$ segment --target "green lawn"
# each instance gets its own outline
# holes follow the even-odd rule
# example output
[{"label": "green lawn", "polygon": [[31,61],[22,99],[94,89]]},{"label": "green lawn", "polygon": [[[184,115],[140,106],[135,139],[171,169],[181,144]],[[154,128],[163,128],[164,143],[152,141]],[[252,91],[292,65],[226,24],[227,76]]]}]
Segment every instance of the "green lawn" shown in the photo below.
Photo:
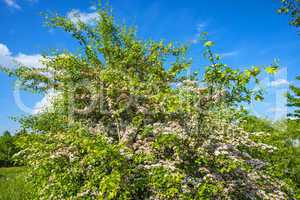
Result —
[{"label": "green lawn", "polygon": [[25,171],[25,167],[12,167],[10,168],[0,168],[0,200],[19,200],[30,199],[30,187],[28,183],[27,185],[24,175]]}]

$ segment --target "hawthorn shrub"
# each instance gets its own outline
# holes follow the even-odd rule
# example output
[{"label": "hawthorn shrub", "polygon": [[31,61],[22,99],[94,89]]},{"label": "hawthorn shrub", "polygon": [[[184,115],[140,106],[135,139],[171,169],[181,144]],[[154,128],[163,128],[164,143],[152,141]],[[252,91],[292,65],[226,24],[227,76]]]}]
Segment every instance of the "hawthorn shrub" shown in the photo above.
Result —
[{"label": "hawthorn shrub", "polygon": [[[237,105],[242,102],[250,102],[253,98],[262,99],[261,91],[249,89],[249,83],[253,80],[257,82],[260,68],[256,67],[242,71],[232,69],[220,61],[220,57],[212,52],[214,43],[203,38],[206,58],[211,62],[201,80],[196,72],[189,76],[185,75],[190,66],[191,62],[185,58],[186,46],[176,46],[170,43],[137,40],[134,29],[116,25],[113,16],[107,8],[98,10],[99,18],[91,24],[82,23],[79,18],[75,21],[61,16],[46,17],[50,26],[59,27],[68,32],[79,42],[81,50],[79,54],[68,52],[56,52],[43,58],[43,68],[33,68],[22,66],[13,71],[6,70],[9,74],[18,78],[23,88],[40,92],[51,92],[50,104],[37,114],[23,118],[21,124],[28,134],[22,136],[17,144],[23,149],[19,155],[29,167],[30,173],[29,179],[34,185],[34,197],[38,199],[287,199],[291,194],[285,183],[274,178],[263,169],[268,164],[251,156],[247,152],[252,149],[272,153],[274,147],[256,142],[251,138],[265,135],[262,133],[249,133],[238,127],[238,117],[241,112]],[[270,73],[276,72],[277,66],[271,66],[265,69]]]}]

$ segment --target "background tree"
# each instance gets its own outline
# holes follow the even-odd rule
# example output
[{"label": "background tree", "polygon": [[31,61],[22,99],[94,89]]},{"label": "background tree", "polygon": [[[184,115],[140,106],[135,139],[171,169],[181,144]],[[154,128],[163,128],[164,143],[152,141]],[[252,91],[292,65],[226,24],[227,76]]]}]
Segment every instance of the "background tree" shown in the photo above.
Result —
[{"label": "background tree", "polygon": [[[293,85],[290,85],[290,89],[292,93],[290,93],[287,95],[288,99],[288,106],[294,108],[296,109],[291,113],[288,115],[299,119],[300,119],[300,88]],[[299,76],[295,78],[298,80],[300,80],[300,76]]]},{"label": "background tree", "polygon": [[[298,28],[299,26],[300,28],[300,0],[281,0],[282,6],[278,9],[278,13],[283,14],[290,14],[291,18],[290,24]],[[298,118],[300,117],[300,111],[296,108],[299,108],[300,106],[300,98],[299,100],[300,92],[300,88],[299,88],[294,85],[289,86],[292,93],[289,93],[288,96],[288,106],[293,107],[294,107],[297,109],[294,111],[295,112],[288,115],[291,116]],[[299,80],[300,80],[300,76],[297,76],[296,79]]]},{"label": "background tree", "polygon": [[278,149],[271,154],[252,151],[251,153],[261,159],[271,164],[268,167],[268,171],[278,178],[285,181],[289,185],[294,188],[295,196],[297,199],[300,198],[300,137],[300,123],[296,120],[286,119],[279,121],[274,122],[259,118],[255,116],[246,116],[241,126],[246,130],[250,132],[256,132],[261,131],[269,133],[263,138],[260,138],[259,141],[263,142],[276,147]]},{"label": "background tree", "polygon": [[298,0],[280,0],[282,4],[282,6],[278,9],[278,13],[283,14],[290,14],[291,18],[290,24],[296,27],[300,27],[300,1]]},{"label": "background tree", "polygon": [[[268,144],[277,147],[277,151],[271,154],[259,153],[251,151],[251,153],[257,156],[261,159],[271,163],[267,169],[275,176],[283,180],[287,183],[294,188],[295,196],[298,200],[300,197],[300,180],[299,176],[300,172],[300,147],[299,143],[300,139],[300,125],[299,120],[295,119],[285,119],[278,121],[273,122],[254,116],[245,115],[247,116],[242,119],[245,119],[241,125],[245,130],[252,132],[263,131],[269,133],[269,135],[267,135],[263,138],[258,140]],[[282,6],[278,11],[280,13],[291,14],[292,19],[291,24],[299,28],[299,1],[288,1],[284,0]],[[300,102],[297,99],[299,93],[299,89],[294,86],[290,86],[290,88],[293,93],[288,94],[288,101],[290,106],[296,106],[296,112],[288,115],[292,116],[297,117],[299,112],[297,110],[297,101]]]},{"label": "background tree", "polygon": [[13,156],[16,152],[17,154],[17,149],[15,143],[15,139],[13,135],[12,137],[10,133],[11,132],[5,131],[1,137],[0,135],[0,167],[7,166],[9,166],[13,165]]}]

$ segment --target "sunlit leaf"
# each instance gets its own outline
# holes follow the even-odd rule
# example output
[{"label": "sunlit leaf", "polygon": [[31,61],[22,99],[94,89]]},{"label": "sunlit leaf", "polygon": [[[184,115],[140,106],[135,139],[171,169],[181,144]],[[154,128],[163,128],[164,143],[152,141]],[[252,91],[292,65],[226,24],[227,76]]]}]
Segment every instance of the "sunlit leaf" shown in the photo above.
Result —
[{"label": "sunlit leaf", "polygon": [[268,74],[276,74],[278,71],[279,67],[277,66],[268,66],[270,67],[266,67],[265,70]]},{"label": "sunlit leaf", "polygon": [[204,47],[210,47],[214,46],[214,42],[212,41],[208,41],[204,43]]}]

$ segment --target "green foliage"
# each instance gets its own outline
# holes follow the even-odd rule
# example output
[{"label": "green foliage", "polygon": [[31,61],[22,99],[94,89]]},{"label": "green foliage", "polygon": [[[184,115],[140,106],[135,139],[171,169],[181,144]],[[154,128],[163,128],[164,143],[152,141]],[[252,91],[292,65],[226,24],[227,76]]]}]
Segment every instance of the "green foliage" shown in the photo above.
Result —
[{"label": "green foliage", "polygon": [[214,94],[222,96],[222,102],[230,106],[236,105],[242,102],[246,102],[250,103],[253,99],[253,97],[257,100],[262,100],[263,98],[261,90],[254,90],[249,87],[249,84],[252,80],[256,83],[260,83],[258,77],[261,72],[260,68],[254,66],[250,69],[241,70],[239,69],[235,69],[221,62],[221,59],[219,55],[213,53],[212,48],[211,41],[207,40],[203,35],[204,46],[206,47],[204,54],[205,57],[209,60],[211,64],[205,68],[204,81],[207,86],[207,90],[210,95]]},{"label": "green foliage", "polygon": [[280,178],[293,187],[295,192],[295,195],[299,200],[300,196],[300,144],[299,146],[300,140],[300,126],[299,120],[288,120],[280,126],[286,126],[286,130],[276,131],[269,137],[267,142],[277,147],[279,151],[276,151],[274,155],[269,158],[270,166],[270,173],[271,173]]},{"label": "green foliage", "polygon": [[[54,133],[56,134],[42,135],[22,136],[20,145],[30,143],[31,147],[27,153],[30,159],[29,166],[35,167],[32,176],[35,176],[34,186],[43,188],[37,196],[64,198],[77,194],[78,197],[87,195],[93,192],[98,192],[100,196],[106,197],[106,199],[114,199],[118,191],[126,187],[125,182],[121,182],[120,177],[126,175],[128,166],[126,166],[125,159],[119,152],[120,148],[118,145],[109,144],[105,139],[100,136],[96,137],[89,134],[83,129],[77,126],[70,128],[68,133],[62,134]],[[40,156],[33,159],[31,156]],[[48,179],[43,178],[48,176]]]},{"label": "green foliage", "polygon": [[[278,13],[282,14],[290,14],[292,19],[290,23],[297,28],[300,27],[300,1],[298,0],[281,0],[282,4],[282,7],[278,9]],[[300,118],[300,110],[298,109],[300,106],[300,88],[297,87],[293,85],[290,86],[291,93],[288,93],[287,97],[288,99],[288,106],[296,108],[294,112],[289,114],[289,116]],[[300,80],[300,76],[297,76],[296,79],[299,80]]]},{"label": "green foliage", "polygon": [[252,116],[247,116],[244,121],[242,125],[243,128],[251,132],[259,132],[261,131],[270,133],[263,138],[259,139],[259,141],[275,146],[277,150],[271,153],[259,153],[255,151],[250,152],[255,156],[268,162],[268,169],[269,173],[280,179],[284,180],[290,187],[294,188],[295,196],[297,199],[300,198],[300,176],[299,178],[300,170],[300,125],[299,120],[288,120],[280,121],[272,123],[264,119],[262,119]]},{"label": "green foliage", "polygon": [[276,66],[272,66],[268,67],[265,69],[267,73],[272,74],[273,74],[277,73],[278,69],[278,67]]},{"label": "green foliage", "polygon": [[[286,124],[287,129],[279,132],[275,134],[270,140],[277,144],[279,150],[277,154],[273,157],[274,168],[276,172],[275,174],[283,178],[291,185],[295,188],[296,194],[296,198],[300,200],[300,176],[299,178],[300,170],[300,148],[299,144],[300,126],[299,120],[300,116],[300,88],[294,85],[290,85],[290,92],[287,94],[288,106],[294,108],[293,112],[288,114],[290,117],[297,118],[293,120],[292,119],[286,120]],[[277,11],[281,14],[290,14],[291,18],[290,24],[296,27],[300,27],[300,0],[281,0],[283,6]],[[296,79],[300,81],[300,76],[297,76]]]},{"label": "green foliage", "polygon": [[79,44],[82,51],[78,56],[70,52],[58,53],[43,57],[44,68],[33,68],[21,66],[8,74],[17,77],[23,87],[37,92],[53,90],[56,95],[50,107],[45,108],[40,114],[23,118],[21,124],[28,134],[21,135],[17,145],[22,149],[18,154],[28,166],[30,171],[29,179],[34,187],[33,195],[35,199],[190,199],[284,199],[290,195],[289,191],[280,180],[275,179],[266,173],[265,169],[256,165],[257,160],[247,154],[247,149],[254,149],[262,152],[274,150],[271,146],[256,142],[252,138],[255,133],[246,132],[237,125],[237,116],[241,115],[237,105],[242,102],[250,102],[255,98],[262,97],[262,93],[249,87],[251,81],[258,82],[259,68],[255,67],[242,71],[233,69],[221,62],[220,57],[212,53],[213,42],[204,39],[205,56],[210,62],[205,71],[204,78],[200,79],[195,73],[191,78],[184,74],[191,64],[185,57],[186,46],[175,46],[171,43],[137,40],[134,29],[116,25],[113,17],[107,9],[98,9],[99,19],[90,24],[85,24],[79,20],[75,22],[60,16],[48,17],[47,21],[50,26],[59,27],[70,33]]},{"label": "green foliage", "polygon": [[31,193],[32,189],[31,185],[27,182],[25,177],[26,173],[26,168],[16,167],[12,167],[10,168],[0,168],[0,200],[31,200],[32,198]]},{"label": "green foliage", "polygon": [[243,121],[241,124],[241,125],[243,128],[245,130],[249,132],[262,132],[271,133],[275,131],[275,129],[273,126],[272,122],[266,119],[259,118],[255,116],[250,115],[246,115],[243,119]]},{"label": "green foliage", "polygon": [[282,4],[282,6],[278,9],[278,13],[281,14],[290,14],[291,18],[290,24],[296,27],[299,27],[300,25],[300,1],[298,0],[280,0]]},{"label": "green foliage", "polygon": [[[296,118],[300,118],[300,88],[293,85],[290,85],[290,89],[292,93],[288,93],[287,98],[288,102],[288,106],[294,108],[296,109],[291,113],[288,115]],[[298,80],[300,80],[300,76],[299,76],[295,78]]]},{"label": "green foliage", "polygon": [[204,47],[210,47],[214,46],[214,42],[210,41],[207,41],[204,43]]},{"label": "green foliage", "polygon": [[0,135],[0,167],[13,165],[13,156],[18,150],[15,144],[15,138],[17,137],[11,136],[11,135],[7,130],[6,133],[5,131],[1,137]]}]

